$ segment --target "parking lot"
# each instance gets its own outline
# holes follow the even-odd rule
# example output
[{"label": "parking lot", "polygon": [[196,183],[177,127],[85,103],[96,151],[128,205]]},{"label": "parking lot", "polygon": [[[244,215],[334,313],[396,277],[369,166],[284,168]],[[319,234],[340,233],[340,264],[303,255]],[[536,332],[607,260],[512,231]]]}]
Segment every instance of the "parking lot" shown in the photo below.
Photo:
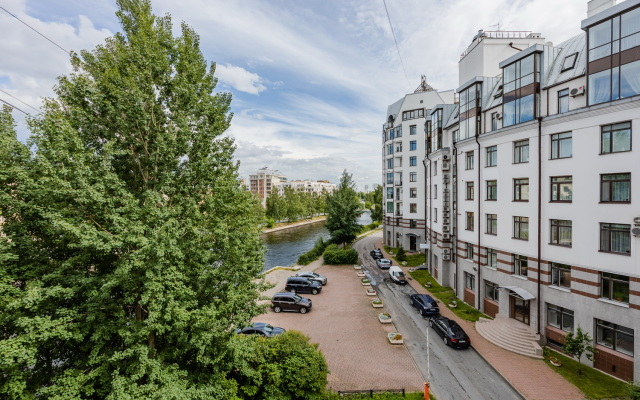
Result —
[{"label": "parking lot", "polygon": [[[393,324],[381,324],[376,316],[386,308],[373,308],[371,304],[372,296],[366,296],[366,290],[352,266],[321,266],[319,261],[304,268],[328,276],[328,283],[319,295],[302,294],[313,301],[312,310],[306,314],[287,312],[276,313],[270,310],[265,314],[255,317],[254,321],[266,322],[290,330],[301,331],[310,337],[311,342],[318,344],[327,361],[330,372],[327,385],[333,390],[404,389],[408,391],[419,391],[423,390],[424,380],[404,345],[393,345],[388,342],[387,333],[395,330]],[[286,277],[296,274],[291,271],[276,271],[267,275],[267,279],[278,285],[264,294],[269,296],[283,289]]]}]

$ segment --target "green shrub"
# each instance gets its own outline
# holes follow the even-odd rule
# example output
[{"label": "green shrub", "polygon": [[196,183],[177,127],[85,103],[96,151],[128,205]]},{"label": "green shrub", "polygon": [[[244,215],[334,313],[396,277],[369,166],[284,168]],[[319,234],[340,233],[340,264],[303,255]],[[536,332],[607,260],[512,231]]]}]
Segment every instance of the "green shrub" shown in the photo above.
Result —
[{"label": "green shrub", "polygon": [[265,223],[267,228],[273,228],[275,225],[275,220],[272,218],[267,218]]},{"label": "green shrub", "polygon": [[325,250],[323,254],[325,264],[332,265],[354,264],[358,264],[358,254],[356,250],[348,248],[340,248],[334,244],[330,244]]},{"label": "green shrub", "polygon": [[368,231],[373,230],[379,227],[380,223],[378,222],[374,222],[368,225],[362,225],[361,228],[361,233],[367,232]]},{"label": "green shrub", "polygon": [[405,261],[406,261],[406,253],[402,246],[398,249],[395,259],[400,262]]},{"label": "green shrub", "polygon": [[307,265],[316,260],[322,255],[329,242],[325,242],[322,237],[318,237],[314,246],[311,250],[306,253],[302,254],[298,259],[297,263],[301,265]]}]

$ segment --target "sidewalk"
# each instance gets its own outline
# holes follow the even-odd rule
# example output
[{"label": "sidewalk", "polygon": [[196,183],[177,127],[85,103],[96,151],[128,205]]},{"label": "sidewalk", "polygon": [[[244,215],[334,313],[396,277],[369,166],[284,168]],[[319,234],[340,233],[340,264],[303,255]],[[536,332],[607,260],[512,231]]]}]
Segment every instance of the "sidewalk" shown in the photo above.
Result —
[{"label": "sidewalk", "polygon": [[[472,346],[477,352],[484,359],[525,398],[531,400],[581,400],[586,397],[573,385],[567,381],[560,375],[552,370],[543,360],[537,360],[513,353],[499,347],[488,341],[477,332],[474,323],[461,319],[452,312],[447,306],[440,303],[440,311],[442,315],[458,322],[471,339]],[[428,290],[413,279],[409,279],[409,283],[418,293],[430,294]],[[392,259],[384,250],[383,242],[376,242],[376,247],[381,249],[386,258]],[[401,267],[406,273],[409,267]]]}]

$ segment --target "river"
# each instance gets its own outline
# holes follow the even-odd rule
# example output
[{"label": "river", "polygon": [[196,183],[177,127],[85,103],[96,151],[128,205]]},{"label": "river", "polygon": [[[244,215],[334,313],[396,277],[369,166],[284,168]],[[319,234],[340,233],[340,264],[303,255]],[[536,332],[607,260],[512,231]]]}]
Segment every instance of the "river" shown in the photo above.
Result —
[{"label": "river", "polygon": [[[267,252],[265,256],[265,265],[263,270],[267,270],[277,266],[289,266],[295,264],[300,256],[313,248],[318,237],[325,239],[330,237],[328,230],[324,227],[324,222],[320,222],[282,230],[264,234],[263,233],[262,238],[267,248]],[[367,210],[359,219],[360,225],[366,225],[371,223],[370,213]]]}]

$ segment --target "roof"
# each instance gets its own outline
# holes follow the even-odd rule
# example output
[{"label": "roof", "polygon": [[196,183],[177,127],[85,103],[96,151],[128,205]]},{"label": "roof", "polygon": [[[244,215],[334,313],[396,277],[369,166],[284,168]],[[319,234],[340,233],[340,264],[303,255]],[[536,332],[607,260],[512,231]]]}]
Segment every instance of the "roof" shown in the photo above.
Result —
[{"label": "roof", "polygon": [[[586,33],[582,33],[558,45],[561,50],[554,62],[548,74],[547,81],[543,87],[547,87],[552,86],[561,82],[564,82],[585,74],[587,57],[586,50]],[[563,72],[562,69],[566,57],[571,55],[578,52],[574,68],[567,70]]]}]

